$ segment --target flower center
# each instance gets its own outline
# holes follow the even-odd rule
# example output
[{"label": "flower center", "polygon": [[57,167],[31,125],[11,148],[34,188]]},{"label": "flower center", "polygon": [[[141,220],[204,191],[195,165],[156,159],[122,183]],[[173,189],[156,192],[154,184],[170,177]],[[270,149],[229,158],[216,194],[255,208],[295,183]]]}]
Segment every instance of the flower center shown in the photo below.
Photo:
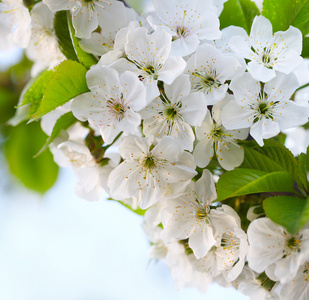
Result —
[{"label": "flower center", "polygon": [[287,241],[287,247],[293,251],[299,252],[300,250],[301,243],[300,239],[296,237],[293,237]]},{"label": "flower center", "polygon": [[189,29],[184,26],[184,22],[187,15],[187,11],[185,9],[184,12],[181,25],[176,26],[176,32],[177,36],[175,37],[173,37],[173,41],[179,39],[177,38],[186,37],[189,35]]},{"label": "flower center", "polygon": [[146,169],[146,170],[150,171],[151,170],[155,167],[155,159],[153,157],[149,156],[148,156],[145,158],[144,165]]},{"label": "flower center", "polygon": [[171,107],[167,107],[164,112],[165,117],[166,115],[167,120],[169,120],[173,119],[177,116],[178,112],[176,108],[173,106],[169,106]]},{"label": "flower center", "polygon": [[116,99],[110,98],[112,99],[107,100],[107,106],[109,109],[110,114],[118,121],[121,121],[124,117],[126,110],[127,112],[128,107],[124,104],[124,100],[122,99]]},{"label": "flower center", "polygon": [[218,89],[219,86],[221,86],[221,84],[216,78],[216,72],[214,71],[206,73],[204,72],[193,72],[192,75],[197,79],[195,83],[194,85],[193,83],[193,88],[196,90],[201,91],[201,90],[207,93],[211,92],[213,88],[214,89]]},{"label": "flower center", "polygon": [[[224,233],[222,236],[221,243],[221,247],[226,250],[227,249],[234,248],[235,250],[235,246],[238,250],[240,242],[239,238],[236,237],[232,234]],[[232,249],[231,252],[232,254]]]},{"label": "flower center", "polygon": [[198,205],[197,209],[193,212],[196,218],[200,220],[206,220],[207,222],[207,218],[210,211],[210,207],[208,205],[204,206],[201,205],[198,199],[196,199],[196,201],[198,204]]},{"label": "flower center", "polygon": [[255,110],[255,114],[254,123],[258,122],[262,117],[265,117],[267,119],[273,119],[273,109],[275,106],[275,105],[279,103],[279,101],[271,102],[273,101],[268,101],[268,96],[265,92],[261,92],[256,100],[256,102],[250,105],[253,110]]}]

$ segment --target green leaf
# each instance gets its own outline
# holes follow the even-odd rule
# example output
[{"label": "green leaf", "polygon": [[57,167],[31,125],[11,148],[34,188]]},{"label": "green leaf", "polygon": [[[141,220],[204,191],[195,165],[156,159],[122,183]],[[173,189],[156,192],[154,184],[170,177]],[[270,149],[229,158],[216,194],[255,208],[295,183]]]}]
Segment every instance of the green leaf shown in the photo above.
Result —
[{"label": "green leaf", "polygon": [[67,12],[65,11],[59,11],[55,13],[54,21],[54,25],[55,35],[56,35],[60,50],[68,59],[78,61],[78,59],[74,49],[70,35],[70,31],[68,25],[67,16]]},{"label": "green leaf", "polygon": [[300,29],[304,35],[309,34],[309,0],[280,0],[282,1],[274,0],[263,0],[263,15],[270,20],[273,26],[273,31],[284,31],[288,29],[290,25],[294,26]]},{"label": "green leaf", "polygon": [[77,96],[88,91],[89,91],[86,81],[86,74],[87,70],[83,65],[79,63],[74,61],[66,60],[61,63],[56,69],[48,83],[45,89],[43,98],[41,102],[40,107],[30,121],[38,119],[44,115],[67,102]]},{"label": "green leaf", "polygon": [[71,126],[76,123],[77,119],[74,116],[72,112],[68,112],[60,117],[56,122],[53,128],[53,130],[50,136],[51,137],[48,137],[45,143],[38,153],[35,156],[35,157],[41,154],[49,145],[59,134],[62,131],[60,130],[65,130]]},{"label": "green leaf", "polygon": [[75,31],[72,24],[71,19],[72,18],[68,17],[68,24],[70,32],[70,36],[73,43],[74,49],[78,59],[88,70],[92,65],[94,65],[98,63],[98,61],[93,55],[88,53],[83,50],[82,49],[79,44],[80,38],[79,40],[76,36],[75,38]]},{"label": "green leaf", "polygon": [[267,172],[284,171],[289,172],[300,186],[307,186],[307,180],[304,181],[303,176],[299,174],[298,162],[291,152],[285,147],[281,144],[275,141],[271,140],[266,140],[264,146],[260,147],[257,143],[253,142],[241,143],[244,147],[245,154],[243,164],[239,167],[244,168],[256,169]]},{"label": "green leaf", "polygon": [[236,169],[231,171],[224,173],[220,178],[217,184],[218,201],[237,196],[259,193],[274,192],[282,192],[291,193],[295,194],[294,186],[294,182],[292,176],[287,172],[279,172],[267,173],[259,170],[251,169]]},{"label": "green leaf", "polygon": [[46,71],[37,78],[35,80],[22,96],[21,106],[28,104],[32,104],[30,106],[29,114],[29,118],[33,115],[35,114],[39,107],[44,94],[44,91],[48,83],[52,77],[55,71],[51,70],[47,70],[49,71]]},{"label": "green leaf", "polygon": [[5,143],[5,154],[10,171],[14,175],[27,187],[40,193],[44,193],[53,186],[57,178],[58,172],[58,165],[53,161],[53,157],[49,150],[47,151],[37,158],[33,158],[47,137],[42,131],[38,122],[27,125],[24,122],[19,125],[11,128],[8,140]]},{"label": "green leaf", "polygon": [[252,23],[255,16],[260,14],[259,10],[254,2],[247,0],[229,0],[224,4],[224,8],[220,16],[220,23],[221,29],[232,25],[243,27],[249,34],[251,27]]},{"label": "green leaf", "polygon": [[300,155],[296,157],[298,164],[298,174],[300,179],[304,184],[303,186],[306,190],[308,194],[308,192],[309,186],[307,178],[307,172],[309,169],[307,169],[309,166],[308,155],[304,154],[306,153],[301,153]]},{"label": "green leaf", "polygon": [[306,152],[305,167],[306,171],[309,172],[309,147],[308,145]]},{"label": "green leaf", "polygon": [[277,196],[265,199],[263,204],[266,214],[272,221],[285,227],[289,232],[293,234],[298,232],[309,220],[309,199],[304,200],[299,198],[287,196]]}]

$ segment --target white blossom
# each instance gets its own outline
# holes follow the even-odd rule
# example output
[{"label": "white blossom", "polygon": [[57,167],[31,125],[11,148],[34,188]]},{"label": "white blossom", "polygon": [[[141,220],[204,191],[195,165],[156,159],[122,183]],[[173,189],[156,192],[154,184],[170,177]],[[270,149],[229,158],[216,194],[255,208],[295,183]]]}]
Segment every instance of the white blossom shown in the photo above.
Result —
[{"label": "white blossom", "polygon": [[72,166],[79,181],[76,186],[76,194],[80,197],[90,201],[94,201],[99,200],[103,189],[102,184],[101,186],[102,177],[106,176],[105,173],[108,169],[100,168],[96,163],[89,150],[83,140],[84,136],[88,130],[79,125],[81,124],[77,124],[69,129],[68,133],[63,131],[53,142],[50,146],[51,151],[54,155],[54,159],[59,166],[66,167]]},{"label": "white blossom", "polygon": [[290,100],[290,98],[298,86],[298,82],[294,74],[287,76],[279,72],[276,77],[264,85],[251,77],[249,73],[245,73],[240,77],[231,81],[230,88],[233,92],[235,97],[235,101],[230,101],[222,110],[221,116],[223,125],[228,129],[238,129],[250,127],[250,133],[260,146],[263,146],[263,139],[267,139],[276,135],[282,130],[307,123],[308,119],[308,108],[299,105]]},{"label": "white blossom", "polygon": [[109,144],[112,143],[116,136],[122,131],[133,134],[138,134],[138,127],[141,121],[141,117],[137,112],[146,106],[146,98],[144,86],[133,73],[128,71],[119,76],[116,70],[98,65],[90,69],[86,75],[88,87],[92,91],[78,96],[73,100],[71,108],[74,115],[79,119],[83,121],[92,119],[99,128],[104,141]]},{"label": "white blossom", "polygon": [[288,74],[302,62],[302,59],[300,55],[302,50],[302,34],[300,30],[292,26],[287,30],[283,32],[282,31],[276,32],[273,36],[271,22],[263,16],[256,16],[253,22],[251,29],[250,36],[245,38],[241,36],[235,36],[230,41],[230,46],[232,50],[250,61],[248,64],[248,71],[255,79],[263,82],[267,82],[276,76],[275,70]]},{"label": "white blossom", "polygon": [[157,84],[158,80],[171,84],[184,70],[186,63],[180,56],[170,56],[172,37],[170,34],[162,30],[155,30],[152,34],[148,34],[148,29],[143,27],[139,27],[134,30],[129,31],[127,34],[127,42],[125,46],[125,53],[128,58],[121,58],[111,65],[110,66],[121,72],[129,70],[135,73],[141,81],[145,84],[147,92],[147,104],[149,103],[160,94]]},{"label": "white blossom", "polygon": [[283,227],[266,218],[255,219],[249,226],[248,231],[248,237],[250,245],[247,259],[249,263],[250,268],[259,273],[265,271],[272,280],[279,281],[284,284],[296,277],[295,276],[300,266],[305,263],[309,256],[309,229],[304,229],[295,234],[291,234]]},{"label": "white blossom", "polygon": [[102,26],[100,21],[104,19],[105,11],[104,12],[105,6],[111,5],[109,3],[116,0],[42,0],[52,11],[71,10],[72,12],[72,20],[73,26],[76,31],[76,37],[81,38],[90,38],[93,31],[97,29],[98,25]]},{"label": "white blossom", "polygon": [[177,183],[181,184],[185,181],[193,177],[196,173],[194,169],[187,167],[189,160],[193,166],[193,158],[189,153],[185,153],[182,147],[177,141],[170,137],[165,137],[160,140],[157,145],[153,146],[153,136],[143,138],[132,136],[126,136],[123,140],[118,151],[125,160],[111,172],[108,182],[111,192],[111,196],[119,200],[135,196],[139,198],[138,204],[143,210],[156,203],[165,192],[169,188],[170,184]]},{"label": "white blossom", "polygon": [[31,11],[32,23],[31,36],[30,43],[26,51],[28,58],[34,61],[34,64],[31,71],[31,74],[33,77],[43,70],[52,68],[58,65],[61,61],[65,60],[65,57],[60,50],[58,44],[57,39],[53,31],[53,25],[54,13],[42,2],[37,4],[33,7]]},{"label": "white blossom", "polygon": [[203,44],[197,48],[196,52],[188,59],[185,73],[189,74],[193,91],[199,92],[203,92],[205,97],[205,101],[207,105],[212,105],[223,99],[225,97],[228,87],[226,80],[231,79],[233,75],[241,66],[238,60],[231,56],[225,55],[218,50],[213,46],[209,44]]},{"label": "white blossom", "polygon": [[260,274],[260,275],[251,270],[249,267],[245,266],[242,272],[233,283],[237,290],[243,294],[250,297],[250,300],[280,300],[279,296],[275,290],[277,286],[276,282],[269,279],[265,273]]},{"label": "white blossom", "polygon": [[176,55],[185,56],[190,54],[195,51],[201,40],[208,40],[220,38],[221,34],[219,27],[219,20],[217,16],[214,12],[217,9],[212,5],[211,1],[203,0],[171,0],[167,1],[163,0],[153,0],[157,15],[156,17],[150,16],[147,18],[153,29],[162,28],[172,35],[173,38],[171,54]]},{"label": "white blossom", "polygon": [[13,43],[12,44],[18,47],[25,48],[28,46],[31,34],[31,17],[29,11],[23,4],[23,0],[3,0],[0,4],[0,13],[1,23],[3,22],[4,26],[10,28],[10,31],[6,35],[9,44]]},{"label": "white blossom", "polygon": [[146,136],[153,135],[158,140],[165,136],[171,136],[178,140],[186,150],[192,151],[195,138],[193,131],[190,125],[200,125],[205,115],[207,108],[202,93],[190,93],[191,86],[188,75],[181,75],[170,85],[164,84],[164,93],[163,93],[149,104],[145,109],[141,111],[141,115],[144,121],[143,126],[143,131]]},{"label": "white blossom", "polygon": [[101,56],[115,49],[120,51],[119,40],[119,36],[117,39],[118,32],[127,27],[131,21],[137,20],[137,13],[132,9],[124,6],[123,2],[119,1],[111,1],[110,4],[104,7],[104,16],[100,18],[100,25],[101,29],[100,32],[92,32],[91,37],[85,39],[81,39],[79,43],[82,49],[92,54]]},{"label": "white blossom", "polygon": [[216,192],[215,187],[211,173],[205,169],[201,178],[194,184],[189,185],[183,194],[174,199],[167,202],[166,205],[166,210],[172,215],[163,218],[164,234],[168,240],[173,238],[180,239],[189,239],[189,245],[197,259],[204,257],[207,253],[214,245],[219,246],[220,242],[217,238],[222,236],[221,227],[221,221],[225,218],[226,224],[233,224],[236,222],[234,216],[238,217],[234,211],[230,214],[224,211],[226,210],[231,213],[231,210],[224,206],[224,208],[217,208],[212,205],[212,201],[216,199]]},{"label": "white blossom", "polygon": [[205,118],[201,126],[196,128],[196,135],[198,142],[195,147],[193,154],[197,165],[202,168],[206,167],[212,159],[215,151],[219,163],[225,170],[231,170],[238,166],[243,162],[244,154],[243,148],[237,144],[237,140],[244,140],[248,135],[248,129],[230,130],[225,129],[221,120],[221,113],[222,107],[230,101],[230,97],[227,97],[213,106],[212,111],[213,119],[209,110],[208,110]]}]

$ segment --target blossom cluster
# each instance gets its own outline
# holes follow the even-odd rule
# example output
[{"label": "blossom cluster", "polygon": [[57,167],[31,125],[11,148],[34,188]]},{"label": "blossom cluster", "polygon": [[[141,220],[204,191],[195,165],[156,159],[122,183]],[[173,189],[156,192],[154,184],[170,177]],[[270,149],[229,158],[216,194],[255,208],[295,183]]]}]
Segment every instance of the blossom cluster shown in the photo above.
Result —
[{"label": "blossom cluster", "polygon": [[[233,286],[252,299],[309,299],[309,230],[305,227],[294,235],[268,218],[251,214],[248,230],[243,230],[240,217],[232,207],[218,201],[214,177],[209,164],[213,161],[217,162],[220,170],[232,170],[242,164],[245,152],[240,141],[253,138],[259,146],[264,146],[264,140],[277,136],[281,131],[308,123],[309,108],[290,100],[300,84],[293,70],[302,64],[302,35],[299,29],[291,26],[287,31],[273,32],[271,22],[263,16],[255,16],[249,36],[242,27],[230,26],[221,30],[219,19],[225,0],[153,0],[154,12],[143,17],[117,0],[46,0],[34,5],[30,13],[20,0],[4,0],[0,5],[1,23],[4,13],[14,24],[5,41],[26,48],[26,55],[33,61],[32,76],[36,76],[43,70],[53,68],[66,59],[60,50],[53,28],[53,18],[57,11],[68,10],[81,48],[99,60],[85,73],[89,91],[42,117],[41,128],[49,135],[60,116],[71,111],[79,121],[56,137],[50,146],[56,162],[63,167],[72,166],[79,180],[75,191],[79,196],[91,201],[98,200],[104,190],[113,198],[145,211],[143,227],[151,243],[150,258],[164,260],[169,267],[178,288],[195,286],[204,292],[211,281],[224,286]],[[102,141],[97,149],[95,141]]]}]

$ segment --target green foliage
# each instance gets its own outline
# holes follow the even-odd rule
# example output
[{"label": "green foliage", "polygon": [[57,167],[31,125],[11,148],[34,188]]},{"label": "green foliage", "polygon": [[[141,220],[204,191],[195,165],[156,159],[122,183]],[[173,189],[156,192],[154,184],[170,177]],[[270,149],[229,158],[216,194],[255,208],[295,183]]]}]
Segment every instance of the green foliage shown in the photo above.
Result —
[{"label": "green foliage", "polygon": [[54,20],[54,26],[55,34],[57,38],[58,44],[61,51],[65,56],[67,59],[78,61],[78,59],[73,46],[68,25],[67,16],[67,12],[65,11],[59,11],[55,13]]},{"label": "green foliage", "polygon": [[74,50],[79,61],[88,69],[93,65],[98,63],[98,61],[93,55],[88,53],[81,49],[80,45],[79,44],[80,38],[79,40],[76,36],[75,38],[75,31],[72,24],[70,17],[68,17],[68,25],[71,39],[73,43]]},{"label": "green foliage", "polygon": [[309,33],[309,0],[280,0],[282,1],[274,0],[263,0],[263,15],[270,20],[273,26],[274,32],[279,31],[284,31],[288,29],[290,25],[294,26],[300,29],[305,36]]},{"label": "green foliage", "polygon": [[46,139],[47,137],[41,129],[39,123],[36,122],[28,125],[22,123],[15,127],[11,128],[9,136],[5,144],[5,154],[10,171],[14,175],[28,188],[36,191],[40,193],[45,193],[56,181],[58,173],[58,167],[53,160],[51,153],[48,150],[39,157],[34,159],[33,157],[37,152]]},{"label": "green foliage", "polygon": [[89,91],[87,85],[85,76],[87,71],[85,67],[81,64],[74,61],[66,60],[59,65],[55,70],[52,76],[46,86],[44,92],[44,96],[36,113],[32,117],[31,121],[38,119],[49,112],[60,106],[64,104],[73,98],[85,92]]},{"label": "green foliage", "polygon": [[[22,101],[20,106],[27,105],[25,104],[30,104],[30,106],[28,118],[32,118],[30,117],[35,114],[39,107],[42,99],[43,98],[45,89],[47,85],[52,77],[54,72],[51,70],[47,70],[49,71],[46,71],[40,76],[32,81],[31,82],[30,86],[25,92],[22,97]],[[28,86],[27,84],[26,89]]]},{"label": "green foliage", "polygon": [[228,198],[245,195],[258,193],[275,192],[279,192],[296,194],[294,187],[294,182],[292,176],[287,172],[278,172],[266,173],[266,172],[254,169],[243,169],[239,168],[228,172],[224,173],[220,178],[217,184],[217,189],[218,195],[217,200],[221,201]]},{"label": "green foliage", "polygon": [[60,130],[65,130],[69,128],[71,126],[76,123],[77,119],[74,116],[72,112],[68,112],[60,117],[56,122],[53,128],[53,130],[50,136],[51,137],[48,137],[44,145],[41,149],[36,155],[36,156],[40,155],[59,134],[62,131]]},{"label": "green foliage", "polygon": [[16,93],[8,89],[2,88],[0,85],[0,126],[5,124],[9,119],[12,115],[13,116],[15,111],[14,106],[16,103],[16,99],[18,99]]},{"label": "green foliage", "polygon": [[309,199],[304,200],[299,198],[286,196],[277,196],[265,199],[263,204],[266,214],[272,221],[285,227],[289,232],[293,234],[298,232],[309,220]]},{"label": "green foliage", "polygon": [[241,143],[244,147],[245,154],[243,164],[239,167],[244,168],[256,169],[267,172],[285,171],[290,173],[299,186],[299,188],[303,188],[307,189],[308,184],[304,167],[302,166],[288,149],[281,144],[275,141],[271,140],[266,140],[264,146],[260,147],[256,142],[249,142]]},{"label": "green foliage", "polygon": [[255,16],[260,14],[259,10],[254,2],[247,0],[229,0],[224,4],[224,8],[220,16],[220,23],[221,29],[232,25],[243,27],[249,34],[251,27],[252,23]]}]

